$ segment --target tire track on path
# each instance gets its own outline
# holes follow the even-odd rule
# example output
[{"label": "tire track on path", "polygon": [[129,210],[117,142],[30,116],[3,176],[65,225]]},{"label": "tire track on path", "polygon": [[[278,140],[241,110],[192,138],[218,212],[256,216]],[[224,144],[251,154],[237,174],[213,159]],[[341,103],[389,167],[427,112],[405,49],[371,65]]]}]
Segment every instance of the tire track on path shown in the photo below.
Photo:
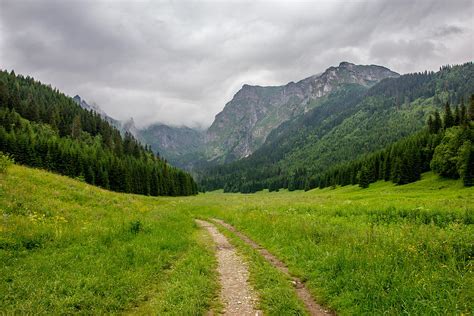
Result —
[{"label": "tire track on path", "polygon": [[196,219],[196,223],[201,227],[207,230],[211,236],[216,246],[216,255],[218,262],[217,268],[221,285],[221,289],[220,298],[224,305],[223,315],[243,315],[262,315],[261,311],[257,310],[255,307],[258,300],[256,293],[252,290],[248,281],[249,277],[248,267],[237,254],[235,247],[232,246],[224,235],[220,233],[216,227],[211,223],[201,220]]},{"label": "tire track on path", "polygon": [[321,306],[314,300],[309,291],[303,282],[298,278],[292,275],[289,271],[288,267],[281,261],[273,255],[267,250],[259,245],[251,239],[231,225],[219,219],[212,218],[212,221],[221,225],[230,231],[234,233],[246,243],[253,248],[259,252],[263,257],[275,267],[282,272],[291,278],[293,285],[298,296],[301,299],[310,315],[319,316],[324,316],[335,315],[335,314]]}]

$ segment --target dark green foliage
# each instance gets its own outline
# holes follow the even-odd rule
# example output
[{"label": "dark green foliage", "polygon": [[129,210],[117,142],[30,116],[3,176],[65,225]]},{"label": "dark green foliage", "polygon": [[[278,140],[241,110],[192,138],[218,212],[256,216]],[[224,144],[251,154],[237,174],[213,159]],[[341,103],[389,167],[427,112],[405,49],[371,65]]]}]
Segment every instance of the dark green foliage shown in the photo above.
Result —
[{"label": "dark green foliage", "polygon": [[472,95],[471,95],[469,107],[468,111],[468,115],[467,116],[470,121],[474,121],[474,94]]},{"label": "dark green foliage", "polygon": [[461,176],[463,180],[464,186],[471,187],[469,186],[474,186],[474,148],[470,142],[469,143],[469,144],[466,157],[464,162],[463,167],[461,170]]},{"label": "dark green foliage", "polygon": [[450,128],[450,127],[454,126],[455,122],[455,120],[453,116],[449,102],[446,102],[445,106],[444,121],[443,119],[444,125],[444,129]]},{"label": "dark green foliage", "polygon": [[197,193],[197,185],[189,174],[170,166],[128,134],[121,136],[119,131],[95,113],[84,110],[71,99],[63,94],[28,77],[19,76],[0,71],[0,151],[11,154],[18,163],[49,170],[75,178],[80,178],[91,184],[115,191],[148,195],[189,195]]},{"label": "dark green foliage", "polygon": [[359,186],[362,188],[368,188],[371,181],[370,172],[369,167],[368,169],[367,165],[363,165],[363,166],[360,171],[359,182]]},{"label": "dark green foliage", "polygon": [[137,234],[141,231],[143,230],[143,224],[139,221],[141,220],[136,220],[131,222],[130,221],[129,228],[131,233],[133,234]]},{"label": "dark green foliage", "polygon": [[440,115],[438,111],[435,111],[433,123],[433,130],[430,132],[434,133],[438,133],[442,127],[442,121]]}]

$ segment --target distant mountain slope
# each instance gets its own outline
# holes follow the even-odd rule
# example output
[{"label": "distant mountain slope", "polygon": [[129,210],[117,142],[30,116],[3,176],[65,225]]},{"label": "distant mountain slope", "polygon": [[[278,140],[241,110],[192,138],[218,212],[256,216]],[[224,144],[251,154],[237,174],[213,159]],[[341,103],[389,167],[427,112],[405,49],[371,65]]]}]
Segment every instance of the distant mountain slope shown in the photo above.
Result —
[{"label": "distant mountain slope", "polygon": [[200,155],[202,152],[204,144],[204,132],[186,127],[174,127],[162,124],[155,124],[139,131],[140,137],[145,143],[150,145],[153,151],[158,153],[178,167],[191,167],[190,163],[196,160],[203,159]]},{"label": "distant mountain slope", "polygon": [[123,135],[127,132],[134,136],[137,140],[142,141],[139,129],[135,125],[133,117],[126,121],[121,121],[113,118],[100,108],[100,106],[94,103],[90,105],[86,100],[82,99],[78,94],[72,98],[79,106],[88,111],[92,111],[96,113],[105,120],[120,131]]},{"label": "distant mountain slope", "polygon": [[319,101],[344,84],[356,84],[365,87],[369,87],[383,79],[393,77],[398,77],[398,74],[384,67],[372,65],[366,66],[343,62],[337,67],[330,67],[320,75],[311,76],[296,83],[291,82],[283,86],[264,87],[244,85],[241,89],[217,116],[207,132],[206,139],[206,156],[208,160],[233,161],[250,155],[263,144],[270,132],[284,122],[307,112],[318,105]]},{"label": "distant mountain slope", "polygon": [[403,137],[418,131],[424,126],[427,116],[447,101],[456,104],[474,92],[474,67],[471,62],[460,66],[444,67],[437,73],[423,73],[403,75],[397,78],[388,78],[368,89],[357,85],[344,85],[338,90],[331,93],[325,98],[311,111],[283,124],[270,133],[263,145],[247,158],[228,164],[206,169],[201,176],[202,183],[209,189],[226,187],[231,191],[238,191],[244,186],[258,185],[267,187],[273,182],[283,183],[297,173],[300,179],[302,174],[315,175],[337,163],[354,159],[364,154],[381,148]]}]

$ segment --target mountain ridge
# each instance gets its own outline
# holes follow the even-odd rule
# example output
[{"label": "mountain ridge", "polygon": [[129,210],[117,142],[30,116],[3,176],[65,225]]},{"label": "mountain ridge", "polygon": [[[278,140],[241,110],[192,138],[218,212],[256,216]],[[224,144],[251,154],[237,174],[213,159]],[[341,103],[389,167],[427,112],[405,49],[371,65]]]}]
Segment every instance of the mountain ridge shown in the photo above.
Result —
[{"label": "mountain ridge", "polygon": [[399,76],[399,74],[390,70],[386,67],[374,65],[357,65],[347,62],[342,62],[337,66],[330,67],[321,74],[308,77],[296,82],[292,81],[282,86],[262,86],[244,85],[216,116],[206,135],[206,141],[209,145],[206,150],[207,160],[230,161],[237,160],[250,155],[263,143],[270,132],[282,123],[308,111],[315,106],[315,102],[337,88],[341,84],[354,83],[366,86],[370,86],[379,81],[386,78]]}]

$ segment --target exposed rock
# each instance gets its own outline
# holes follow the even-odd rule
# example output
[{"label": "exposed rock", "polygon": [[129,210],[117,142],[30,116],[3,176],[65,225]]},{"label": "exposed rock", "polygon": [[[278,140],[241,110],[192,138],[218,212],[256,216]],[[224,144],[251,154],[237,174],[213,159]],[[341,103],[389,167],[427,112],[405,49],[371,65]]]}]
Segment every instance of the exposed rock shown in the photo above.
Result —
[{"label": "exposed rock", "polygon": [[399,76],[398,74],[384,67],[373,65],[356,65],[346,62],[341,62],[338,67],[330,67],[324,73],[306,78],[296,83],[291,82],[283,86],[275,86],[267,87],[244,85],[235,95],[231,101],[227,103],[222,112],[216,115],[215,120],[209,129],[206,136],[206,155],[209,160],[230,161],[248,156],[263,144],[270,132],[284,122],[308,111],[317,104],[317,100],[324,97],[341,85],[350,83],[370,86],[385,78]]}]

